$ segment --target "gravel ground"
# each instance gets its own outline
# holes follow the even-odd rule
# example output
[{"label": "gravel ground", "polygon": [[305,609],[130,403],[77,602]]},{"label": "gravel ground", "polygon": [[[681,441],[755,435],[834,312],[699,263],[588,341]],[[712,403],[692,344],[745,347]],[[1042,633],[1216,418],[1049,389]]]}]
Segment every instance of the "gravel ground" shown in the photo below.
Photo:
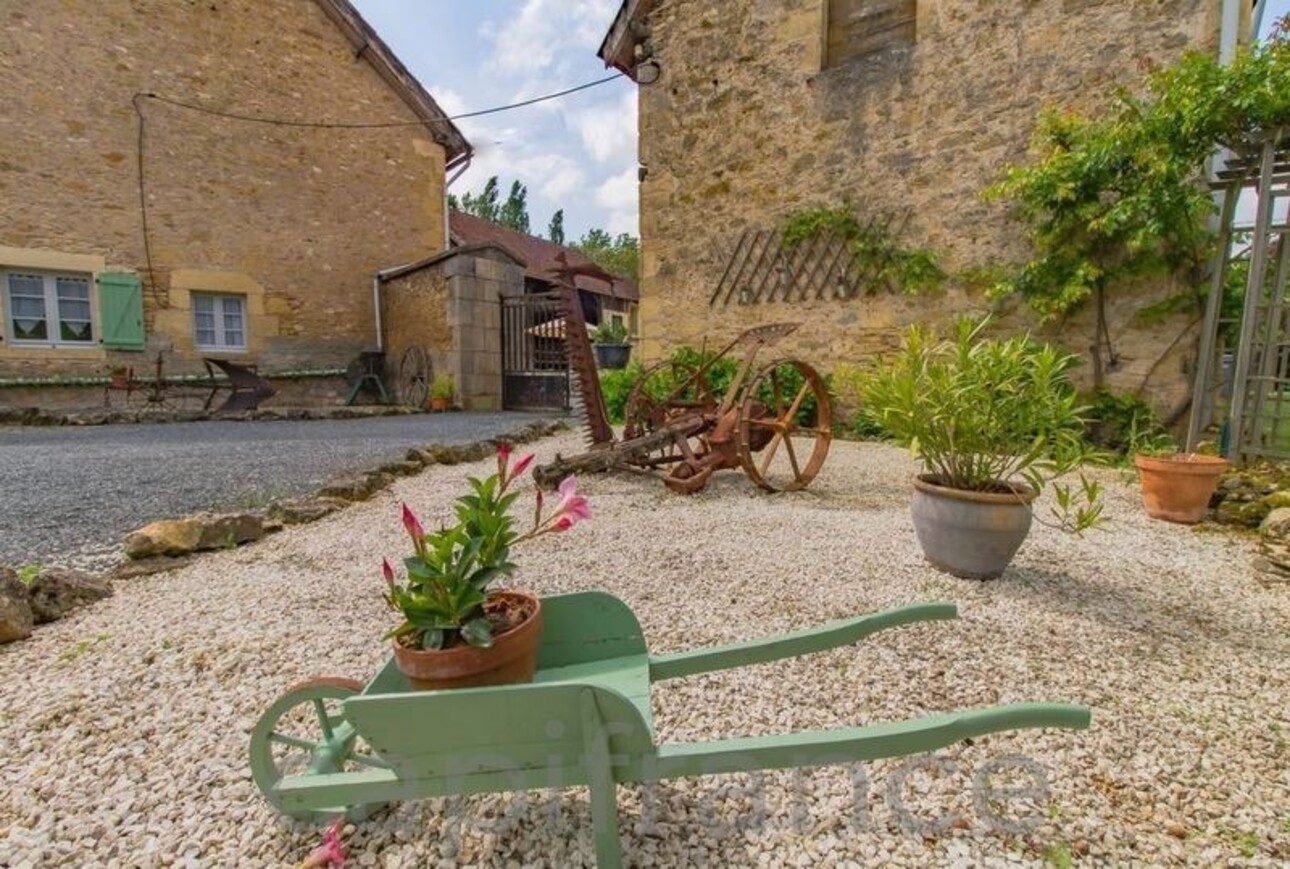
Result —
[{"label": "gravel ground", "polygon": [[[687,779],[618,791],[624,847],[632,865],[898,865],[1150,865],[1284,865],[1290,858],[1290,676],[1290,598],[1257,585],[1248,567],[1250,543],[1148,520],[1131,485],[1108,473],[1110,531],[1074,538],[1038,525],[1004,578],[984,584],[944,577],[923,563],[908,515],[908,460],[902,450],[839,442],[808,492],[765,496],[732,471],[692,498],[669,495],[657,481],[628,475],[585,480],[595,519],[566,535],[540,538],[518,551],[519,583],[544,593],[599,587],[621,595],[639,615],[653,651],[669,651],[779,632],[910,602],[948,599],[961,607],[958,621],[897,629],[834,652],[662,684],[654,690],[655,735],[667,742],[865,723],[1020,700],[1069,700],[1093,707],[1093,727],[1086,731],[1027,731],[989,736],[924,758],[809,771]],[[405,552],[397,505],[406,499],[429,525],[446,517],[467,473],[488,472],[486,463],[432,468],[371,501],[240,550],[215,553],[180,572],[119,583],[116,596],[1,650],[0,865],[278,866],[300,861],[318,839],[318,829],[275,817],[251,783],[245,755],[249,730],[274,697],[299,679],[324,673],[366,678],[384,662],[379,636],[392,620],[380,600],[379,558]],[[345,832],[358,866],[588,865],[592,833],[584,790],[407,802]],[[1047,791],[1022,800],[985,792],[973,780],[1018,756]],[[578,448],[576,434],[539,444],[540,457]]]},{"label": "gravel ground", "polygon": [[541,417],[516,413],[454,413],[310,421],[233,421],[77,427],[0,427],[0,563],[14,566],[35,563],[101,570],[118,560],[122,536],[148,522],[185,515],[205,509],[242,509],[262,505],[276,497],[308,494],[332,474],[402,459],[408,448],[433,442],[456,444],[491,437]]}]

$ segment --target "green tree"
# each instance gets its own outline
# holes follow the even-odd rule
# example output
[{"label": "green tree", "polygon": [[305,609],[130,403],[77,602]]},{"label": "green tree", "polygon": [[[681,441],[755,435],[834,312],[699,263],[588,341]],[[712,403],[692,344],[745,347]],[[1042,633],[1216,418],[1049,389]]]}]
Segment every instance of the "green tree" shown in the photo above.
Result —
[{"label": "green tree", "polygon": [[550,221],[548,232],[548,237],[550,241],[556,244],[563,245],[565,241],[564,226],[564,213],[563,209],[559,209],[553,215]]},{"label": "green tree", "polygon": [[481,192],[477,194],[466,192],[459,200],[453,195],[449,195],[449,204],[451,208],[473,215],[492,222],[497,222],[500,214],[498,176],[494,175],[489,178]]},{"label": "green tree", "polygon": [[1004,179],[987,192],[987,197],[1011,200],[1031,242],[1033,255],[991,290],[993,295],[1019,294],[1043,319],[1055,319],[1090,301],[1096,306],[1096,334],[1093,349],[1094,385],[1102,386],[1106,364],[1115,360],[1106,318],[1107,294],[1120,291],[1130,277],[1170,272],[1185,286],[1184,306],[1198,311],[1204,299],[1204,270],[1214,251],[1214,239],[1206,224],[1214,205],[1203,184],[1204,160],[1221,144],[1233,144],[1256,132],[1290,123],[1290,52],[1283,20],[1270,41],[1242,52],[1227,67],[1205,54],[1191,53],[1172,66],[1151,75],[1144,97],[1121,93],[1108,112],[1096,119],[1049,112],[1042,117],[1034,138],[1035,162],[1009,169]]},{"label": "green tree", "polygon": [[634,236],[624,232],[613,238],[605,230],[594,228],[587,231],[580,240],[573,245],[594,262],[612,274],[623,276],[635,281],[639,281],[639,240]]},{"label": "green tree", "polygon": [[517,180],[512,183],[507,199],[501,206],[495,222],[522,233],[528,234],[530,230],[530,222],[527,210],[527,188]]}]

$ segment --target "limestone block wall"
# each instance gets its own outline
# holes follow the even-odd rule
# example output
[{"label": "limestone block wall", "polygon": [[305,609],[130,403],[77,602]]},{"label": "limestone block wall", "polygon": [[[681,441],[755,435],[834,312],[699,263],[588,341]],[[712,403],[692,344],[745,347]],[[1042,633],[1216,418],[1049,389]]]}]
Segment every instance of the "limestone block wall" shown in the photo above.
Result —
[{"label": "limestone block wall", "polygon": [[[861,362],[896,346],[904,325],[989,308],[978,289],[955,279],[944,294],[914,299],[880,293],[811,303],[708,304],[744,229],[771,229],[797,210],[851,202],[861,216],[895,216],[904,244],[936,249],[946,270],[956,274],[993,262],[1022,260],[1027,244],[1002,203],[985,204],[980,195],[1010,163],[1024,161],[1037,113],[1047,105],[1093,110],[1108,101],[1115,86],[1140,84],[1147,65],[1168,63],[1188,48],[1217,51],[1220,0],[1030,0],[1020,3],[989,0],[918,0],[915,44],[822,70],[824,0],[736,3],[719,0],[665,0],[650,17],[655,54],[664,73],[658,83],[640,88],[640,159],[648,171],[641,188],[643,351],[654,359],[678,344],[723,341],[749,326],[792,319],[805,325],[777,349],[829,368],[838,361]],[[1156,397],[1166,404],[1184,392],[1191,339],[1167,349],[1187,324],[1183,318],[1145,330],[1133,323],[1133,311],[1170,290],[1161,282],[1141,288],[1145,299],[1112,306],[1112,334],[1123,356],[1110,384],[1135,389],[1149,370]],[[1088,311],[1042,332],[1086,356],[1093,332]],[[1027,315],[1003,310],[1008,329],[1034,325]]]},{"label": "limestone block wall", "polygon": [[430,356],[434,373],[446,373],[453,378],[459,406],[468,410],[499,410],[502,406],[501,297],[524,292],[524,267],[500,250],[477,250],[452,254],[382,283],[382,312],[388,359],[396,368],[405,349],[414,344],[422,346]]},{"label": "limestone block wall", "polygon": [[307,122],[416,122],[417,117],[364,60],[313,0],[63,0],[57,3],[13,4],[0,20],[6,50],[0,53],[0,197],[0,243],[5,250],[98,258],[109,271],[147,273],[138,159],[141,113],[143,120],[143,185],[154,279],[143,282],[148,350],[140,352],[0,350],[0,376],[94,373],[110,361],[139,366],[158,349],[173,350],[175,368],[196,368],[188,292],[236,286],[253,301],[245,360],[270,371],[293,367],[342,367],[358,350],[376,344],[371,283],[374,271],[418,259],[444,247],[443,200],[444,150],[422,126],[385,129],[329,129],[258,124],[205,114],[136,95],[149,92],[219,112]]}]

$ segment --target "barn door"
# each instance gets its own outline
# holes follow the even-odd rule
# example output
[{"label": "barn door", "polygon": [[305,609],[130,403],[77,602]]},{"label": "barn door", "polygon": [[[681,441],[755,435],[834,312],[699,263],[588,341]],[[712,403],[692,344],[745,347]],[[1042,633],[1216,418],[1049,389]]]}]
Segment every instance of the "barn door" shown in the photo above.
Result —
[{"label": "barn door", "polygon": [[503,408],[509,410],[542,411],[568,411],[570,398],[568,353],[565,338],[565,325],[558,294],[541,293],[501,298],[503,398]]}]

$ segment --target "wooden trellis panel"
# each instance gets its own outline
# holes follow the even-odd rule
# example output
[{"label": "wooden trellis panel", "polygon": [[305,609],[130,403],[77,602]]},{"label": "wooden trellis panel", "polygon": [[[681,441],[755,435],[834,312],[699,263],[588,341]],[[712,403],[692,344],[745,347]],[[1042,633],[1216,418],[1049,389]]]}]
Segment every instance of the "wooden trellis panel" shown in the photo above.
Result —
[{"label": "wooden trellis panel", "polygon": [[745,229],[739,236],[727,261],[725,269],[710,299],[710,305],[747,304],[852,298],[860,293],[865,272],[843,238],[830,234],[809,237],[793,247],[785,246],[780,231]]}]

